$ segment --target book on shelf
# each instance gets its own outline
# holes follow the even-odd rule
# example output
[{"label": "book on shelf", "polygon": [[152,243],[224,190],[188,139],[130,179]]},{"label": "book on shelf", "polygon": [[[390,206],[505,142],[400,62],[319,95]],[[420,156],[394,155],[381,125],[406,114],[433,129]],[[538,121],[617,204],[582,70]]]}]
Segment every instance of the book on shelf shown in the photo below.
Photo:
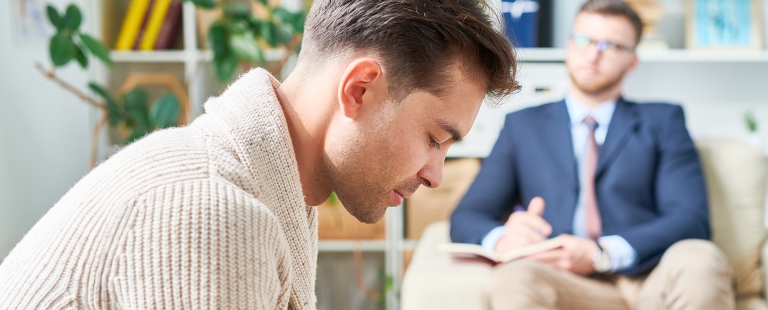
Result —
[{"label": "book on shelf", "polygon": [[149,9],[150,0],[132,0],[127,11],[115,45],[115,49],[124,51],[131,50],[134,46],[142,26],[143,21],[148,9]]},{"label": "book on shelf", "polygon": [[170,0],[154,0],[154,4],[152,7],[151,14],[148,14],[148,18],[145,22],[145,26],[139,44],[139,50],[152,50],[154,47],[167,13],[172,1]]},{"label": "book on shelf", "polygon": [[481,246],[476,244],[456,243],[443,243],[438,246],[438,250],[445,252],[457,257],[482,257],[496,263],[505,263],[536,254],[559,248],[563,245],[562,239],[556,237],[542,242],[519,248],[503,253],[491,252],[487,251]]},{"label": "book on shelf", "polygon": [[505,24],[505,33],[515,47],[538,47],[538,35],[537,22],[540,6],[537,0],[501,0],[501,11],[503,15]]},{"label": "book on shelf", "polygon": [[181,0],[173,0],[170,5],[154,46],[154,50],[163,50],[170,49],[179,31],[181,25],[182,7]]},{"label": "book on shelf", "polygon": [[140,25],[139,30],[132,46],[133,51],[134,50],[138,50],[140,46],[141,41],[144,36],[147,25],[147,22],[152,11],[152,8],[156,0],[150,0],[145,13],[142,18],[141,27]]},{"label": "book on shelf", "polygon": [[119,51],[138,50],[146,51],[170,49],[174,43],[177,35],[181,26],[182,9],[183,5],[181,0],[131,0],[128,10],[125,15],[119,35],[114,48]]}]

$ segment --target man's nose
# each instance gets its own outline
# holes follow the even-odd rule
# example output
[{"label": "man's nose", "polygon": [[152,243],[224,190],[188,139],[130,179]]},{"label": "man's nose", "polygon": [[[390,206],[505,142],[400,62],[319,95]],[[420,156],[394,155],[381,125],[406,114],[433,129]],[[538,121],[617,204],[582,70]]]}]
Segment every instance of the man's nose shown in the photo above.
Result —
[{"label": "man's nose", "polygon": [[443,179],[443,170],[445,158],[446,157],[442,156],[438,159],[434,160],[428,164],[423,167],[418,176],[420,180],[423,185],[429,188],[437,188],[442,185]]},{"label": "man's nose", "polygon": [[590,44],[587,49],[587,58],[591,61],[596,61],[602,55],[604,48],[599,45],[599,43],[595,43],[597,44]]}]

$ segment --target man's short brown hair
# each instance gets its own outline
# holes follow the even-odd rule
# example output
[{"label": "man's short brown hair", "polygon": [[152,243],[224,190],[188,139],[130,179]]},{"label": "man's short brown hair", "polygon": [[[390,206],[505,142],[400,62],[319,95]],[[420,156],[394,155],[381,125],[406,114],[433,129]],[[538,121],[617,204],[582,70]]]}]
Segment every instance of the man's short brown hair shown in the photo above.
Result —
[{"label": "man's short brown hair", "polygon": [[333,57],[359,51],[371,52],[383,59],[382,65],[388,77],[390,96],[399,100],[415,90],[423,90],[439,96],[445,92],[448,85],[450,68],[458,64],[465,74],[485,81],[486,93],[493,96],[504,96],[514,92],[520,88],[516,80],[517,65],[511,42],[502,34],[493,28],[487,5],[483,0],[315,0],[307,17],[301,58],[308,56],[311,61]]},{"label": "man's short brown hair", "polygon": [[638,14],[625,2],[621,0],[589,0],[580,9],[579,13],[591,13],[610,16],[618,16],[626,18],[631,24],[635,31],[635,44],[639,43],[642,35],[643,27],[642,21]]}]

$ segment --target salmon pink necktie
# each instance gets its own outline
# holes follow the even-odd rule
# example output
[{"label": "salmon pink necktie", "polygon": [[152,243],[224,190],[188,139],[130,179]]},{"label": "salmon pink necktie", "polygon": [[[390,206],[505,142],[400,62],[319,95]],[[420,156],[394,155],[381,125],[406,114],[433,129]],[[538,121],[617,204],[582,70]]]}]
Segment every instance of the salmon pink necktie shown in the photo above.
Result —
[{"label": "salmon pink necktie", "polygon": [[595,240],[602,235],[601,229],[601,218],[598,207],[595,189],[595,176],[598,159],[598,146],[595,137],[595,131],[598,125],[593,117],[587,116],[583,121],[589,128],[589,136],[588,136],[583,165],[583,178],[582,182],[583,190],[582,194],[584,195],[583,200],[586,216],[586,224],[587,234],[590,239]]}]

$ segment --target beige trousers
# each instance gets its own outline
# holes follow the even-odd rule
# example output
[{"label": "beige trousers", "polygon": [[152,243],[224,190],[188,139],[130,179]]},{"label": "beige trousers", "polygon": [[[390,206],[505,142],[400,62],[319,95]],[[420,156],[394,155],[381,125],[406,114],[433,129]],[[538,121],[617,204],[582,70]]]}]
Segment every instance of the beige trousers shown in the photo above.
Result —
[{"label": "beige trousers", "polygon": [[666,251],[659,264],[651,272],[644,275],[631,278],[617,275],[596,277],[584,277],[565,271],[558,270],[540,263],[522,260],[498,266],[493,272],[491,291],[491,305],[494,310],[582,309],[636,309],[640,310],[655,309],[735,309],[734,277],[724,253],[711,242],[703,240],[683,240],[675,244]]}]

